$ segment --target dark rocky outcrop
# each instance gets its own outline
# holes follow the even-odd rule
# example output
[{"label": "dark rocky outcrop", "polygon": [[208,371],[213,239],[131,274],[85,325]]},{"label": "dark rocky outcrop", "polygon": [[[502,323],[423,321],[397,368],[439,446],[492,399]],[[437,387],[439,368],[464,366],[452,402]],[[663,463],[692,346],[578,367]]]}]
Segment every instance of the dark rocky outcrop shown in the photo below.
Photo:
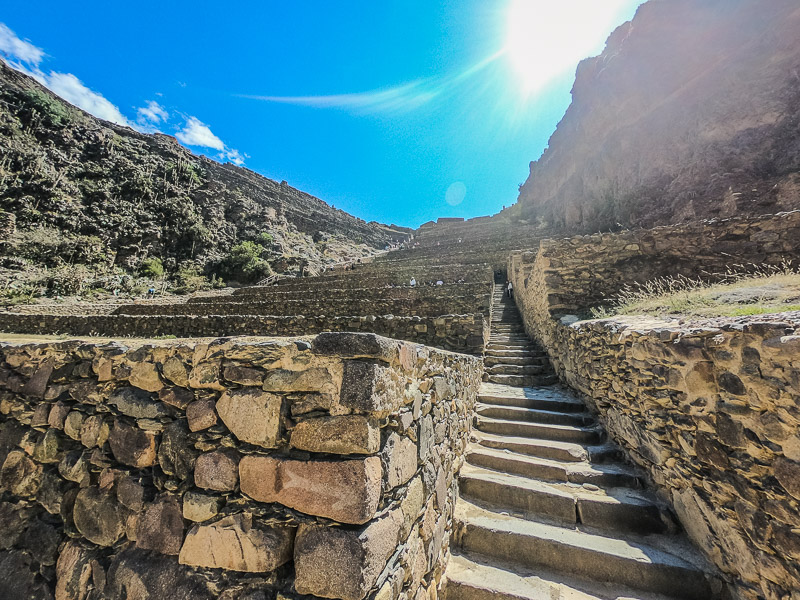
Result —
[{"label": "dark rocky outcrop", "polygon": [[532,163],[530,176],[520,189],[519,204],[506,211],[512,215],[578,231],[599,230],[621,226],[646,226],[721,216],[767,214],[800,207],[800,41],[800,7],[795,0],[652,0],[641,6],[634,19],[614,31],[602,55],[585,60],[579,65],[571,104],[540,159]]}]

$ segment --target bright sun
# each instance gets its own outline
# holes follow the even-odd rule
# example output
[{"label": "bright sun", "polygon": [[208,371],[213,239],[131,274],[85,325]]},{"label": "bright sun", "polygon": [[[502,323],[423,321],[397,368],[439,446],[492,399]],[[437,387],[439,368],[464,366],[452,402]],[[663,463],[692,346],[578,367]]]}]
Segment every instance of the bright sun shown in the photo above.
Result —
[{"label": "bright sun", "polygon": [[511,0],[508,10],[505,51],[525,95],[535,93],[555,78],[574,68],[581,59],[598,54],[602,49],[609,33],[616,25],[621,24],[624,10],[640,3],[633,0]]}]

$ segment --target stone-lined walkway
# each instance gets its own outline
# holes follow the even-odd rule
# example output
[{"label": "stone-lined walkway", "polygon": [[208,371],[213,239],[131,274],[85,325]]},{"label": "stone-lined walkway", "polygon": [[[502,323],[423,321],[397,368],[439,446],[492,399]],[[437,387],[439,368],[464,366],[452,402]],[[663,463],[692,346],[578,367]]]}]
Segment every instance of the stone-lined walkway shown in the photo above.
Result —
[{"label": "stone-lined walkway", "polygon": [[605,433],[579,399],[561,386],[544,387],[557,381],[543,352],[534,347],[525,334],[515,305],[495,286],[491,340],[485,355],[486,374],[477,409],[477,429],[460,477],[461,496],[456,509],[452,557],[447,569],[447,600],[707,600],[714,597],[701,565],[705,563],[680,534],[669,512],[652,494],[642,489],[638,474],[622,460],[618,449],[606,440]]}]

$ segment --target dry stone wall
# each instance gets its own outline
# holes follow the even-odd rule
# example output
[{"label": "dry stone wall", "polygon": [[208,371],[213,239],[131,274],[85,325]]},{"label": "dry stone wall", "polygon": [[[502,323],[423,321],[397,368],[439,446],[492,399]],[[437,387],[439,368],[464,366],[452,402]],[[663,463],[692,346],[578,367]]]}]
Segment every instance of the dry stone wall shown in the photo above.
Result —
[{"label": "dry stone wall", "polygon": [[233,315],[196,316],[192,315],[165,316],[135,315],[68,315],[0,313],[0,332],[31,334],[63,334],[83,336],[132,337],[150,338],[163,336],[186,337],[214,337],[234,335],[287,336],[313,334],[328,331],[368,332],[468,354],[481,354],[489,332],[488,320],[482,314],[444,315],[433,317],[358,316],[346,317],[328,317]]},{"label": "dry stone wall", "polygon": [[436,598],[446,556],[457,484],[455,477],[462,463],[482,368],[480,359],[365,334],[328,333],[312,338],[256,340],[241,338],[131,345],[75,341],[0,345],[0,565],[0,597],[70,600],[255,599],[309,595],[344,600],[410,598]]},{"label": "dry stone wall", "polygon": [[[515,253],[509,260],[509,272],[527,331],[545,347],[561,379],[585,396],[588,403],[599,415],[610,435],[647,471],[665,499],[670,502],[690,537],[730,581],[736,597],[751,600],[789,600],[800,588],[800,320],[800,312],[747,318],[694,321],[668,321],[642,317],[620,317],[589,322],[562,317],[566,311],[580,311],[625,283],[626,271],[615,275],[614,268],[625,256],[623,244],[650,239],[653,264],[639,263],[649,276],[661,276],[682,247],[700,251],[704,264],[724,264],[725,256],[712,257],[712,250],[740,248],[738,255],[754,262],[761,255],[767,262],[796,255],[798,213],[770,218],[727,220],[728,235],[719,223],[658,229],[662,234],[642,232],[542,244],[539,253]],[[641,256],[645,245],[629,251]],[[728,246],[728,237],[741,245]]]},{"label": "dry stone wall", "polygon": [[642,282],[669,275],[682,275],[707,278],[736,265],[780,264],[783,260],[800,261],[800,210],[773,215],[694,222],[651,229],[581,236],[560,240],[543,240],[538,247],[538,257],[531,257],[529,252],[518,252],[513,255],[525,255],[526,268],[530,269],[535,259],[537,268],[546,272],[545,281],[551,294],[550,303],[552,310],[563,313],[573,312],[603,303],[626,283]]}]

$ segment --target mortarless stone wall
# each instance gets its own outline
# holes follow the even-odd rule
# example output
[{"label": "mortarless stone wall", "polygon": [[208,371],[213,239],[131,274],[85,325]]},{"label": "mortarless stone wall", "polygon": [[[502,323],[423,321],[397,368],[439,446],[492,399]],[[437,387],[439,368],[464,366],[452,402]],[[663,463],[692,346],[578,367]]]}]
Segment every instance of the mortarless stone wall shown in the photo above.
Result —
[{"label": "mortarless stone wall", "polygon": [[[584,395],[589,405],[598,413],[609,433],[651,477],[663,496],[672,505],[690,537],[732,583],[735,596],[752,600],[787,600],[800,589],[800,355],[800,312],[735,319],[670,321],[641,317],[622,317],[593,321],[560,321],[565,311],[581,311],[625,283],[626,272],[612,276],[624,253],[616,252],[635,232],[591,238],[585,245],[571,241],[542,244],[540,253],[515,253],[509,260],[509,273],[527,331],[544,346],[561,379]],[[660,266],[675,267],[669,257],[677,255],[677,248],[725,248],[725,238],[744,240],[739,255],[747,258],[791,256],[800,237],[792,237],[798,213],[754,220],[735,219],[727,222],[732,231],[725,234],[722,221],[695,227],[681,226],[637,233],[637,239],[653,239],[664,255],[651,248],[653,264],[638,263],[648,276],[663,276]],[[760,231],[761,245],[753,244],[754,231]],[[723,264],[726,256],[718,256],[711,264]],[[568,247],[586,251],[571,256]]]},{"label": "mortarless stone wall", "polygon": [[152,338],[162,336],[191,337],[214,337],[234,335],[277,336],[306,335],[329,331],[367,332],[469,354],[481,354],[489,333],[488,319],[482,314],[444,315],[434,317],[378,316],[327,317],[236,315],[197,316],[193,315],[161,316],[139,315],[75,315],[10,313],[0,313],[0,332],[30,334],[64,334],[82,336],[131,337]]},{"label": "mortarless stone wall", "polygon": [[0,569],[0,597],[69,600],[256,599],[310,595],[347,600],[435,597],[447,556],[453,506],[482,368],[480,359],[365,334],[325,333],[314,338],[189,340],[134,343],[72,341],[0,345]]}]

